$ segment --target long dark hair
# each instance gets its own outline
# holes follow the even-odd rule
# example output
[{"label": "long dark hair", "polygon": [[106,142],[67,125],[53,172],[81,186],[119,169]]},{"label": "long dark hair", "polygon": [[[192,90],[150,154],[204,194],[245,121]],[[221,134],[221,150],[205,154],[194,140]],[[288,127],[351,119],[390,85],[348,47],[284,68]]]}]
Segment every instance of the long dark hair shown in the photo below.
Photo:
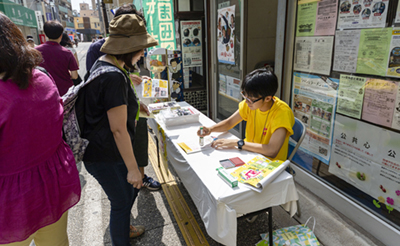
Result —
[{"label": "long dark hair", "polygon": [[32,74],[32,69],[41,63],[42,59],[41,53],[28,45],[21,31],[8,17],[1,13],[0,14],[0,58],[0,73],[6,72],[3,78],[4,81],[12,77],[13,82],[18,85],[20,89],[26,89],[29,85]]},{"label": "long dark hair", "polygon": [[134,56],[138,53],[142,51],[143,50],[139,50],[130,53],[118,55],[115,55],[116,59],[124,62],[126,67],[130,69],[130,70],[134,70],[135,68],[133,63],[132,65],[132,60]]},{"label": "long dark hair", "polygon": [[64,47],[68,47],[72,48],[73,47],[72,42],[68,35],[69,34],[63,33],[62,36],[63,34],[61,41],[60,40],[60,45]]}]

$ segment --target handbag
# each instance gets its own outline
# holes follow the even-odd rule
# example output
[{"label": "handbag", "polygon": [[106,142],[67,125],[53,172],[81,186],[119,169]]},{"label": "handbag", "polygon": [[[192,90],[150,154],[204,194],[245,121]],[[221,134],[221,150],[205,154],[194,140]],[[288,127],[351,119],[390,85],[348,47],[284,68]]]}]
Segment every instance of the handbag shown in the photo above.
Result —
[{"label": "handbag", "polygon": [[[314,246],[319,246],[320,244],[313,231],[314,231],[316,221],[314,217],[310,217],[305,224],[301,225],[297,225],[275,230],[273,233],[273,246]],[[265,234],[261,234],[262,240],[255,245],[257,246],[269,246],[269,234],[267,233]],[[311,218],[315,220],[312,231],[307,225]]]}]

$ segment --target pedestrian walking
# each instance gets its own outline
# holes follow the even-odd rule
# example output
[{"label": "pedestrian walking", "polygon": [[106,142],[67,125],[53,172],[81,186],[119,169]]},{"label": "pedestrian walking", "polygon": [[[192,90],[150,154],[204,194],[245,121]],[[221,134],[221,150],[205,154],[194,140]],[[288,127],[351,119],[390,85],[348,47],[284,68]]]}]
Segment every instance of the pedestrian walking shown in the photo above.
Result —
[{"label": "pedestrian walking", "polygon": [[38,70],[34,69],[42,60],[40,52],[32,48],[28,48],[28,44],[19,28],[6,16],[0,12],[0,42],[2,47],[0,51],[0,184],[0,245],[19,246],[28,246],[33,239],[36,245],[45,246],[68,246],[67,227],[67,211],[79,201],[81,192],[79,176],[75,161],[72,152],[62,138],[63,106],[56,86],[52,78]]},{"label": "pedestrian walking", "polygon": [[57,21],[47,21],[44,25],[44,31],[49,40],[49,41],[36,47],[36,49],[40,51],[43,57],[43,60],[40,66],[46,69],[54,79],[56,84],[59,91],[60,96],[63,96],[73,84],[72,78],[77,80],[79,67],[74,56],[71,51],[63,47],[59,43],[61,42],[62,36],[64,29],[61,23]]},{"label": "pedestrian walking", "polygon": [[139,109],[138,101],[132,88],[131,80],[123,66],[133,69],[133,65],[144,55],[144,49],[159,44],[146,30],[143,20],[135,14],[126,14],[114,18],[110,23],[110,35],[102,47],[101,52],[106,53],[93,66],[91,70],[94,74],[98,69],[103,69],[107,66],[114,66],[119,68],[125,75],[115,72],[105,73],[94,80],[83,89],[83,94],[86,110],[84,136],[89,136],[96,131],[87,148],[83,159],[86,169],[101,185],[111,203],[110,224],[111,243],[116,246],[125,246],[130,245],[130,238],[138,236],[144,233],[144,226],[130,226],[130,215],[133,204],[142,185],[142,179],[133,150],[135,135],[136,116]]},{"label": "pedestrian walking", "polygon": [[[65,33],[64,32],[61,40],[60,43],[61,46],[66,48],[72,52],[75,58],[76,62],[79,68],[79,61],[78,56],[76,51],[73,47],[73,45],[72,41],[69,37],[68,34]],[[79,74],[77,79],[72,79],[74,85],[78,85],[82,80]]]}]

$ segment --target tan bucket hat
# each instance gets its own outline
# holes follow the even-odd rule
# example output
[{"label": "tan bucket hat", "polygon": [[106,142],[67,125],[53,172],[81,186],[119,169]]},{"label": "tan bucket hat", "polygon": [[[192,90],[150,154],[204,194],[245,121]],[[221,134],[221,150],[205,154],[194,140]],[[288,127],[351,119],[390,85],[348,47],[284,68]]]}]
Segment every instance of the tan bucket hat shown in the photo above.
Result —
[{"label": "tan bucket hat", "polygon": [[158,45],[158,42],[147,32],[146,27],[144,21],[140,17],[135,14],[125,14],[115,17],[110,23],[109,27],[110,35],[102,46],[100,51],[107,54],[116,55],[120,55],[129,53]]}]

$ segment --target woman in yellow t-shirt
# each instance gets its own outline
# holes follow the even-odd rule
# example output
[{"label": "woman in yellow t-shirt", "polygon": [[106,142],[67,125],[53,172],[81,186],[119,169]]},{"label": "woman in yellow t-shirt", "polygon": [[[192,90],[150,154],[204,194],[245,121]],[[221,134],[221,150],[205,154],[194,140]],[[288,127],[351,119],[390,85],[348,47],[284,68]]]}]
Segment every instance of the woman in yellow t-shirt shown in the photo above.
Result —
[{"label": "woman in yellow t-shirt", "polygon": [[292,110],[285,102],[274,96],[278,88],[278,84],[277,77],[266,68],[262,68],[253,71],[246,76],[241,86],[243,101],[239,103],[239,109],[228,118],[210,127],[203,126],[203,134],[201,135],[200,130],[196,133],[200,136],[205,136],[213,132],[224,132],[231,129],[243,120],[247,121],[246,130],[246,138],[238,141],[234,139],[218,139],[212,143],[212,147],[219,149],[242,149],[262,154],[274,160],[287,160],[289,137],[293,134],[294,116]]}]

